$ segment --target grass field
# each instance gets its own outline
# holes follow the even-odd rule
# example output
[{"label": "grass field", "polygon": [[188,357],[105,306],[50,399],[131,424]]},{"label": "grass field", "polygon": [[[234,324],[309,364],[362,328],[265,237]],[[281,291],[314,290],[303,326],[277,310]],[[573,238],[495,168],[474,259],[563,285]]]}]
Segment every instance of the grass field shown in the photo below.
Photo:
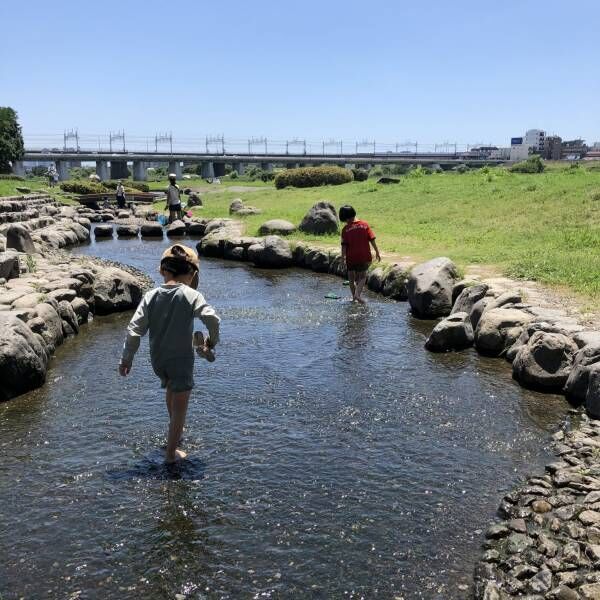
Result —
[{"label": "grass field", "polygon": [[[205,207],[195,211],[198,216],[226,217],[231,199],[240,197],[248,204],[261,208],[264,214],[245,218],[247,234],[256,234],[261,223],[271,218],[282,218],[298,224],[310,206],[320,200],[328,200],[337,207],[347,203],[355,207],[360,218],[366,219],[376,232],[381,250],[419,260],[444,255],[454,259],[461,268],[471,264],[491,265],[509,276],[536,280],[554,286],[565,286],[597,309],[600,305],[600,169],[585,167],[572,169],[558,163],[541,174],[515,174],[499,168],[462,174],[447,173],[418,177],[402,177],[400,184],[378,185],[372,180],[332,187],[276,190],[270,185],[242,193],[231,191],[229,185],[248,185],[240,179],[218,187],[219,193],[202,193]],[[313,237],[297,234],[294,238],[334,245],[338,243],[338,236]]]}]

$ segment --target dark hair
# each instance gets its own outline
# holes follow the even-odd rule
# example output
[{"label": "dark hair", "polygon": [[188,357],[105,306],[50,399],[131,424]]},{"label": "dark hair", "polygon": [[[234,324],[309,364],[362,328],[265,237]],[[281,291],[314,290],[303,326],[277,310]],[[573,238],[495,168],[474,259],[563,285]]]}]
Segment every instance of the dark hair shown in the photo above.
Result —
[{"label": "dark hair", "polygon": [[339,210],[339,217],[340,221],[345,222],[355,217],[356,217],[356,211],[352,206],[348,205],[343,205]]}]

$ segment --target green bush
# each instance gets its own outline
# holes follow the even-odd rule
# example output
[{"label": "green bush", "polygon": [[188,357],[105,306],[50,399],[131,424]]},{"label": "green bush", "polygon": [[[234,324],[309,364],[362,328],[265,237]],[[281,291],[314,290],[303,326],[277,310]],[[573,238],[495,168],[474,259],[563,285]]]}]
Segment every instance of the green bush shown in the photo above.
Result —
[{"label": "green bush", "polygon": [[[126,190],[130,189],[134,191],[149,192],[150,189],[147,183],[139,181],[133,181],[125,179],[126,180],[122,180],[124,186]],[[102,182],[102,185],[106,188],[111,190],[115,190],[118,184],[118,180],[107,180]]]},{"label": "green bush", "polygon": [[65,181],[60,184],[61,191],[78,194],[97,194],[106,193],[107,189],[98,183],[81,180],[74,180],[70,181]]},{"label": "green bush", "polygon": [[424,168],[420,164],[415,166],[414,166],[409,170],[407,175],[410,177],[415,178],[421,178],[429,174],[428,170]]},{"label": "green bush", "polygon": [[365,169],[357,168],[352,168],[352,170],[353,176],[355,181],[365,181],[368,179],[369,173]]},{"label": "green bush", "polygon": [[6,180],[25,181],[24,177],[9,173],[0,173],[0,179]]},{"label": "green bush", "polygon": [[383,167],[379,166],[374,166],[369,172],[369,177],[379,178],[380,177],[384,175]]},{"label": "green bush", "polygon": [[453,168],[454,171],[460,174],[463,174],[468,172],[469,171],[469,167],[465,164],[460,164]]},{"label": "green bush", "polygon": [[232,170],[229,176],[231,180],[232,179],[238,179],[238,172],[236,170]]},{"label": "green bush", "polygon": [[275,177],[275,188],[280,189],[290,186],[300,188],[309,187],[315,187],[325,185],[338,185],[351,182],[353,179],[353,175],[351,171],[344,168],[333,166],[328,166],[324,167],[309,167],[292,169],[288,169],[279,173]]},{"label": "green bush", "polygon": [[270,171],[263,171],[260,176],[260,179],[264,182],[266,182],[273,181],[275,177],[274,173]]},{"label": "green bush", "polygon": [[541,159],[539,155],[532,155],[526,160],[515,164],[510,167],[510,172],[523,173],[539,173],[544,172],[545,166]]}]

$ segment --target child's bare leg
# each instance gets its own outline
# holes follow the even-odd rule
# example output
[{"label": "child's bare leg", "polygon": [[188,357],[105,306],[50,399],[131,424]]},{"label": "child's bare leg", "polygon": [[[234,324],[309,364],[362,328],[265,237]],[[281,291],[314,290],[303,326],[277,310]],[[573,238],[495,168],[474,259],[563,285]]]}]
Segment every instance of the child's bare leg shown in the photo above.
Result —
[{"label": "child's bare leg", "polygon": [[169,420],[171,418],[172,414],[172,403],[171,392],[167,387],[166,392],[166,404],[169,416]]},{"label": "child's bare leg", "polygon": [[365,301],[362,298],[362,293],[367,277],[367,272],[357,272],[357,278],[355,286],[356,287],[355,298],[357,301],[364,304]]},{"label": "child's bare leg", "polygon": [[355,282],[356,272],[354,271],[349,271],[348,274],[349,281],[349,285],[351,292],[353,301],[355,300],[356,292],[356,287]]},{"label": "child's bare leg", "polygon": [[165,462],[170,463],[185,457],[185,453],[177,449],[184,428],[189,398],[192,391],[189,390],[184,392],[175,392],[171,391],[171,415],[169,427]]}]

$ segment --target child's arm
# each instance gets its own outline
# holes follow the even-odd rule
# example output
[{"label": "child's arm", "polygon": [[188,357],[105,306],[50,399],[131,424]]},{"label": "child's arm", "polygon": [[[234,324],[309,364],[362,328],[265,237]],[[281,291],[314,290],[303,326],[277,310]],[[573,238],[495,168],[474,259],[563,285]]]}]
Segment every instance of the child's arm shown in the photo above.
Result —
[{"label": "child's arm", "polygon": [[206,341],[206,345],[210,348],[214,348],[219,341],[220,327],[220,319],[213,307],[207,304],[204,298],[201,294],[198,294],[194,303],[194,317],[199,318],[207,328],[210,337]]},{"label": "child's arm", "polygon": [[123,348],[121,360],[119,366],[119,373],[123,376],[129,374],[135,354],[139,348],[140,344],[140,338],[147,332],[148,326],[148,305],[145,296],[140,303],[129,324],[127,330],[127,336]]},{"label": "child's arm", "polygon": [[370,240],[370,242],[373,247],[375,251],[377,260],[380,262],[381,260],[381,256],[378,248],[376,242],[375,238],[374,238]]}]

